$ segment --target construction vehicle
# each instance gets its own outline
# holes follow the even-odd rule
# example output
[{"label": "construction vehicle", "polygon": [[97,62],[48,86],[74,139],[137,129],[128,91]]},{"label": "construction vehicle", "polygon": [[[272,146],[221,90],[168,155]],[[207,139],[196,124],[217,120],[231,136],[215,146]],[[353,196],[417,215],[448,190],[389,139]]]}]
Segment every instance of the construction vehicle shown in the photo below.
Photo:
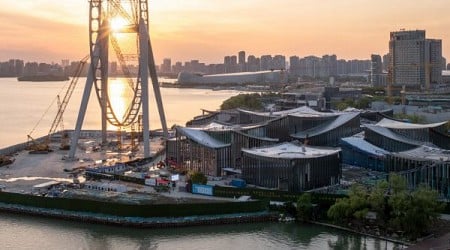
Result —
[{"label": "construction vehicle", "polygon": [[0,167],[8,165],[13,163],[15,159],[11,157],[5,156],[1,156],[0,154]]},{"label": "construction vehicle", "polygon": [[27,148],[28,149],[30,154],[45,154],[52,151],[49,146],[49,143],[46,142],[46,138],[45,141],[41,140],[37,140],[32,137],[30,136],[32,135],[27,135],[28,140],[27,143],[28,143]]},{"label": "construction vehicle", "polygon": [[[75,88],[79,78],[87,61],[89,57],[87,55],[79,62],[70,83],[64,96],[61,102],[59,94],[57,95],[58,105],[58,110],[56,115],[52,123],[48,133],[42,140],[35,140],[31,135],[35,128],[36,128],[40,121],[36,125],[27,137],[28,137],[28,150],[32,153],[36,154],[41,153],[46,153],[51,152],[50,146],[51,136],[56,133],[58,127],[62,125],[61,144],[60,149],[67,150],[70,148],[68,141],[69,140],[69,136],[63,128],[63,115]],[[48,109],[44,114],[47,113]]]}]

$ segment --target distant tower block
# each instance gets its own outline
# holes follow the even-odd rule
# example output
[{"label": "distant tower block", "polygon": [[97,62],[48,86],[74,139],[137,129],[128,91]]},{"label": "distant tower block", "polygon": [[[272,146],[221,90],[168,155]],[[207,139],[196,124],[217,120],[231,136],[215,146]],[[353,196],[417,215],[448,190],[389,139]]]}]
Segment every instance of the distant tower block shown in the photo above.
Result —
[{"label": "distant tower block", "polygon": [[[148,0],[89,0],[89,38],[91,65],[88,74],[76,126],[72,138],[69,159],[75,159],[75,154],[92,88],[95,87],[95,92],[101,107],[102,135],[102,142],[106,144],[107,134],[107,123],[119,127],[127,127],[137,120],[140,112],[142,112],[142,118],[144,149],[144,157],[150,157],[149,122],[149,115],[148,80],[150,75],[161,123],[166,139],[167,137],[167,127],[160,90],[158,84],[154,59],[148,29]],[[109,58],[114,58],[118,63],[118,70],[123,77],[133,94],[130,103],[121,118],[112,107],[114,102],[108,94],[109,78],[108,65],[110,65]],[[129,68],[132,60],[137,61],[139,66],[137,70]]]}]

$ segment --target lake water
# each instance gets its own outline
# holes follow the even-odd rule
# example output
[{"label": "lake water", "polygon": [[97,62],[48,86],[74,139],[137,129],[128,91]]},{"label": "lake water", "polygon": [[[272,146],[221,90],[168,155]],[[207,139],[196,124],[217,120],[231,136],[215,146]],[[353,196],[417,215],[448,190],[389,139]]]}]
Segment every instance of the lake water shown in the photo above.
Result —
[{"label": "lake water", "polygon": [[119,249],[178,249],[182,250],[191,249],[199,250],[254,249],[338,249],[392,249],[396,247],[391,243],[371,238],[367,238],[320,226],[291,223],[286,224],[278,223],[265,223],[192,227],[171,229],[139,229],[115,227],[43,218],[32,217],[23,215],[13,215],[0,213],[0,229],[1,249]]},{"label": "lake water", "polygon": [[[287,224],[271,223],[207,226],[170,229],[136,229],[90,224],[4,213],[0,213],[0,249],[198,249],[244,249],[248,250],[253,249],[390,249],[397,248],[393,243],[352,234],[320,226],[291,223]],[[58,82],[19,82],[14,78],[0,78],[0,148],[26,141],[27,135],[31,132],[33,137],[38,137],[46,134],[56,113],[57,104],[48,109],[50,104],[61,91],[64,83]],[[240,93],[236,91],[217,91],[198,89],[161,88],[168,126],[175,124],[183,125],[194,116],[201,114],[201,109],[217,110],[224,99]],[[77,116],[85,79],[81,78],[64,115],[64,129],[73,129]],[[100,129],[99,105],[94,93],[91,97],[83,129]],[[116,109],[120,110],[130,97],[123,86],[115,86],[110,93],[115,95],[114,104]],[[151,129],[161,128],[153,96],[151,93],[151,110],[150,119]],[[32,131],[40,120],[39,125]]]},{"label": "lake water", "polygon": [[[69,82],[19,82],[14,78],[0,78],[0,148],[26,141],[29,133],[34,137],[39,137],[47,133],[57,112],[57,105],[56,96],[60,93],[61,99],[65,92],[63,88]],[[174,124],[183,125],[193,117],[201,114],[201,109],[215,110],[219,108],[223,100],[240,93],[239,91],[230,90],[216,91],[200,89],[161,88],[162,97],[168,126],[170,127]],[[85,82],[85,78],[80,78],[64,114],[63,119],[64,129],[74,129],[78,113]],[[114,96],[112,104],[119,116],[124,112],[131,98],[130,92],[122,81],[111,81],[110,94]],[[91,95],[83,129],[101,129],[100,108],[93,89]],[[162,128],[152,89],[150,89],[150,129]],[[35,131],[31,131],[39,121],[40,122]],[[111,126],[107,129],[117,129]]]}]

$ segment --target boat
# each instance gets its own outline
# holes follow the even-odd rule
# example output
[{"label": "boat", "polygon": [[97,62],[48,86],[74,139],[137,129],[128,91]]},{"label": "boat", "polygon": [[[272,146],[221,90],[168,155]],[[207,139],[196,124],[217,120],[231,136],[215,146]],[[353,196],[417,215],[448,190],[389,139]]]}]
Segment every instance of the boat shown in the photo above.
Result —
[{"label": "boat", "polygon": [[61,75],[55,75],[50,74],[46,75],[30,75],[18,77],[18,81],[29,81],[38,82],[57,81],[68,81],[69,79],[69,77]]}]

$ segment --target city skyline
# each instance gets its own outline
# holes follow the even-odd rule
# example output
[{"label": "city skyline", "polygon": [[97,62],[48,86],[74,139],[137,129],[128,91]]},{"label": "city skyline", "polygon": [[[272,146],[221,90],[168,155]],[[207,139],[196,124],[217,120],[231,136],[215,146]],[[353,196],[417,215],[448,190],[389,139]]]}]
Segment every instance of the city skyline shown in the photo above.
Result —
[{"label": "city skyline", "polygon": [[[450,46],[447,42],[450,38],[446,28],[450,26],[450,18],[446,14],[446,10],[450,9],[450,2],[443,0],[435,1],[431,4],[421,1],[365,1],[349,0],[336,2],[329,0],[317,2],[308,0],[296,1],[291,0],[258,2],[254,0],[244,1],[228,1],[226,6],[219,0],[207,1],[194,0],[188,1],[167,0],[163,2],[150,1],[150,32],[157,62],[162,62],[163,58],[170,58],[174,61],[185,61],[195,59],[209,63],[219,62],[223,55],[236,54],[242,50],[254,55],[275,54],[304,56],[315,55],[335,54],[342,58],[369,59],[371,54],[386,54],[388,50],[389,32],[404,29],[408,30],[425,29],[429,38],[443,39],[443,56],[449,59]],[[25,1],[0,0],[0,4],[7,7],[0,9],[0,22],[1,32],[0,60],[6,60],[10,58],[21,58],[28,61],[60,62],[61,59],[77,60],[88,53],[88,1],[66,1],[56,4],[51,0]]]}]

